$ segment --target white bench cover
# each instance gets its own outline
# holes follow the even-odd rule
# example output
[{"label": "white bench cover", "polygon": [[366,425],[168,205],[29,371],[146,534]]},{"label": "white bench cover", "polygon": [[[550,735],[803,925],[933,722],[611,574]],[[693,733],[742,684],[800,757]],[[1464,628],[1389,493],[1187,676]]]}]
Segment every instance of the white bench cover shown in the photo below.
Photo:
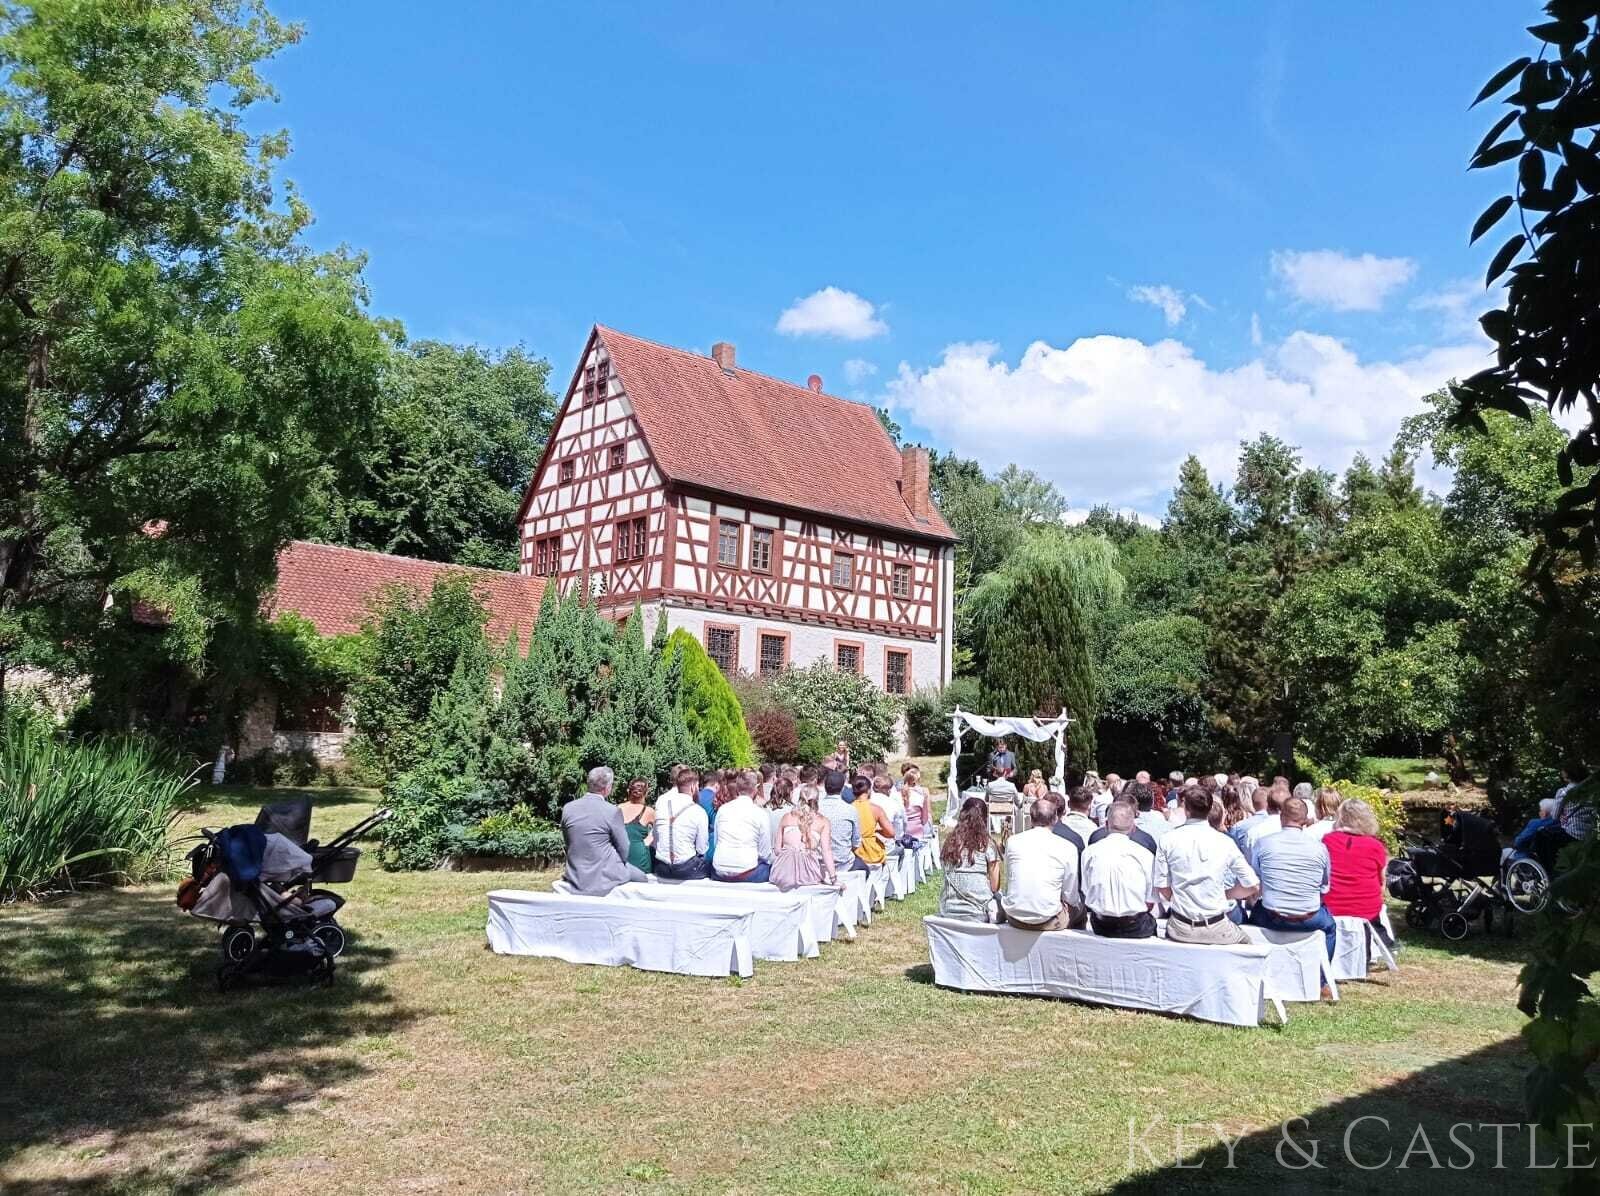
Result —
[{"label": "white bench cover", "polygon": [[[810,904],[810,913],[813,929],[819,942],[829,942],[838,934],[847,939],[854,940],[858,900],[828,885],[801,886],[791,891],[792,895],[806,897]],[[784,893],[771,883],[752,884],[746,883],[730,884],[709,879],[678,881],[658,878],[658,885],[687,892],[704,893],[725,893],[731,889],[742,892],[751,891],[779,895]]]},{"label": "white bench cover", "polygon": [[496,953],[553,958],[572,963],[611,966],[629,965],[639,969],[709,977],[753,975],[752,935],[754,916],[753,912],[697,906],[614,901],[609,898],[515,890],[490,891],[487,930],[489,944]]},{"label": "white bench cover", "polygon": [[1287,1019],[1280,1002],[1267,994],[1269,948],[1262,946],[1201,946],[1168,942],[1158,938],[1135,940],[1102,938],[1085,931],[1032,932],[1013,927],[928,917],[924,920],[936,984],[971,991],[1051,996],[1090,1003],[1172,1014],[1238,1026],[1258,1026],[1269,1000],[1282,1021]]},{"label": "white bench cover", "polygon": [[1268,961],[1267,996],[1290,1002],[1315,1002],[1321,1000],[1321,986],[1326,983],[1334,1000],[1338,999],[1336,978],[1326,951],[1326,936],[1320,931],[1303,932],[1276,930],[1247,925],[1244,930],[1255,941],[1265,943],[1272,948]]},{"label": "white bench cover", "polygon": [[631,904],[739,911],[751,914],[750,946],[756,960],[791,962],[819,955],[818,939],[813,927],[810,899],[800,893],[784,893],[767,885],[708,881],[690,881],[678,885],[631,882],[615,888],[606,900]]}]

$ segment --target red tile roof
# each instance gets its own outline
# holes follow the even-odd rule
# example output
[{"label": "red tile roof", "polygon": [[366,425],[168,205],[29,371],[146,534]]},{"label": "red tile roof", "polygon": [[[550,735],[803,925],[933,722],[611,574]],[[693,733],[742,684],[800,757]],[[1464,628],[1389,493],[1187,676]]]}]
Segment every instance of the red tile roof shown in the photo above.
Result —
[{"label": "red tile roof", "polygon": [[292,610],[312,622],[320,634],[327,636],[357,632],[369,614],[369,602],[386,584],[408,584],[426,596],[437,578],[452,571],[470,575],[489,612],[489,633],[501,641],[514,629],[525,640],[532,631],[544,589],[544,581],[512,573],[453,565],[352,548],[294,540],[279,553],[277,586],[263,605],[268,616]]},{"label": "red tile roof", "polygon": [[915,517],[900,494],[901,457],[871,408],[738,367],[726,374],[715,360],[603,327],[596,327],[660,469],[670,481],[938,540],[955,540],[953,531],[935,508],[926,521]]}]

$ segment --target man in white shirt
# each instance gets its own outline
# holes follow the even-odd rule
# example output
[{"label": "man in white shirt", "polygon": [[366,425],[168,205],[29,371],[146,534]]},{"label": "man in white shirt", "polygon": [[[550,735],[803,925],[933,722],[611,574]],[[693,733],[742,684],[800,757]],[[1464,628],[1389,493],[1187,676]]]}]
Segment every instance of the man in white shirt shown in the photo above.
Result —
[{"label": "man in white shirt", "polygon": [[1083,855],[1082,892],[1091,928],[1098,936],[1122,938],[1146,938],[1155,935],[1155,920],[1150,911],[1154,901],[1152,881],[1153,855],[1128,837],[1135,820],[1134,806],[1119,801],[1110,807],[1107,816],[1107,835],[1088,846]]},{"label": "man in white shirt", "polygon": [[709,819],[697,801],[698,772],[684,766],[676,774],[676,787],[658,798],[656,805],[655,873],[658,877],[673,880],[701,879],[707,875],[709,865],[705,857],[708,842]]},{"label": "man in white shirt", "polygon": [[1091,819],[1099,828],[1104,826],[1107,812],[1115,797],[1109,782],[1115,778],[1115,774],[1108,774],[1107,779],[1096,783],[1088,812]]},{"label": "man in white shirt", "polygon": [[1068,799],[1068,808],[1062,818],[1062,823],[1076,834],[1085,845],[1098,828],[1096,823],[1089,815],[1094,796],[1088,785],[1081,785],[1072,791]]},{"label": "man in white shirt", "polygon": [[1164,814],[1156,812],[1153,807],[1154,795],[1152,787],[1147,783],[1135,781],[1124,788],[1124,797],[1132,796],[1137,806],[1135,825],[1158,844],[1171,827]]},{"label": "man in white shirt", "polygon": [[1047,797],[1035,800],[1030,807],[1031,829],[1010,836],[1005,849],[1005,882],[1000,897],[1006,923],[1020,928],[1041,931],[1058,930],[1082,924],[1083,915],[1079,895],[1079,853],[1071,842],[1053,833],[1057,810],[1053,800]]},{"label": "man in white shirt", "polygon": [[1012,818],[1013,833],[1022,832],[1022,804],[1025,800],[1009,778],[1001,776],[990,780],[985,787],[985,799],[989,805],[991,814],[998,814],[1009,804]]},{"label": "man in white shirt", "polygon": [[733,783],[734,797],[716,812],[712,878],[725,881],[760,883],[769,879],[772,852],[770,820],[765,811],[755,805],[752,796],[759,784],[757,773],[741,772]]},{"label": "man in white shirt", "polygon": [[1168,906],[1167,939],[1176,942],[1211,944],[1236,944],[1250,941],[1244,929],[1230,920],[1234,900],[1250,900],[1259,894],[1259,879],[1231,838],[1208,825],[1211,796],[1199,787],[1185,787],[1181,797],[1188,819],[1164,837],[1156,853],[1153,876],[1154,887]]},{"label": "man in white shirt", "polygon": [[906,817],[906,813],[904,801],[899,793],[895,791],[890,780],[887,776],[874,777],[870,801],[883,809],[891,824],[899,833],[903,833]]}]

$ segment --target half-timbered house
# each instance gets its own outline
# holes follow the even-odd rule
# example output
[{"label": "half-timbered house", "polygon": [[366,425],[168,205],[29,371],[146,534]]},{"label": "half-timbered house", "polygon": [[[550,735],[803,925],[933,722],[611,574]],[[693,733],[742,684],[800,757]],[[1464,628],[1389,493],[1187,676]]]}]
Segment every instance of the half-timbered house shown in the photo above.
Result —
[{"label": "half-timbered house", "polygon": [[619,620],[640,605],[651,630],[661,616],[696,635],[723,670],[768,673],[821,660],[864,674],[889,692],[902,693],[948,681],[951,671],[953,533],[930,498],[928,453],[918,446],[897,450],[870,407],[824,393],[815,374],[802,387],[739,367],[732,344],[718,343],[707,357],[597,326],[588,339],[520,513],[522,573],[556,578],[564,594],[581,589]]}]

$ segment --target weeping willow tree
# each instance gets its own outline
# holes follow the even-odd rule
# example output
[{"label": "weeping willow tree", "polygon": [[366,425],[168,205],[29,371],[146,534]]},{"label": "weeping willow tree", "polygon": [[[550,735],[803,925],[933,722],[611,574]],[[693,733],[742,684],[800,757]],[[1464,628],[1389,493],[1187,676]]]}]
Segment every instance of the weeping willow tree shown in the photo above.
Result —
[{"label": "weeping willow tree", "polygon": [[[1064,706],[1074,720],[1067,737],[1069,764],[1082,769],[1093,764],[1096,748],[1094,727],[1100,704],[1092,653],[1097,623],[1104,619],[1109,605],[1120,599],[1120,582],[1108,556],[1090,543],[1095,537],[1069,537],[1053,531],[1031,536],[971,590],[966,598],[985,713],[1008,715],[1057,714]],[[1021,768],[1051,768],[1051,745],[1016,744]]]}]

